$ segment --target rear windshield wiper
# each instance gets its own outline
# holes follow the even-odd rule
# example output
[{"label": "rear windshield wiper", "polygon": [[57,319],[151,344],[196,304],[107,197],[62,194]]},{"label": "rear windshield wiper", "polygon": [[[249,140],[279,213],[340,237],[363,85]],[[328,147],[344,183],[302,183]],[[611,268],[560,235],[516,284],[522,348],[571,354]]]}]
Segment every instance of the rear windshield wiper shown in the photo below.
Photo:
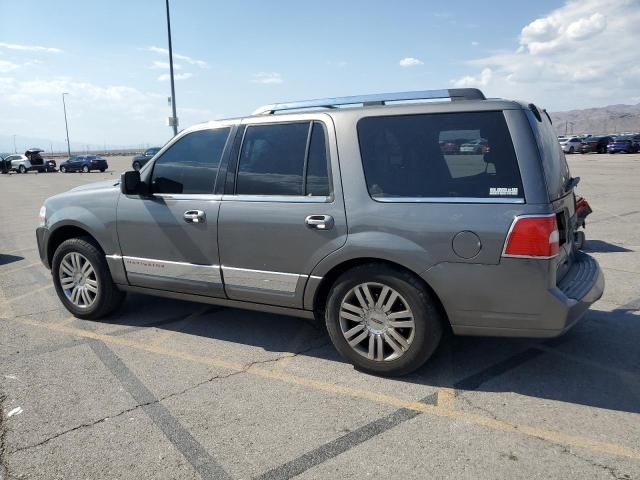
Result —
[{"label": "rear windshield wiper", "polygon": [[564,192],[565,191],[566,192],[574,188],[578,185],[580,181],[580,177],[570,177],[565,184]]}]

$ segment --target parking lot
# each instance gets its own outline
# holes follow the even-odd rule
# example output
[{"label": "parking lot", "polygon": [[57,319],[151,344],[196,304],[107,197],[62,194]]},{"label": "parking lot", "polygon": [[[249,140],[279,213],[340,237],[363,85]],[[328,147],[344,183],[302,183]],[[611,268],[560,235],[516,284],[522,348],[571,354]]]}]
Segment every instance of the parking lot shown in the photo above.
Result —
[{"label": "parking lot", "polygon": [[82,321],[70,316],[57,299],[49,273],[40,263],[34,236],[43,199],[81,184],[118,177],[130,164],[130,158],[109,157],[110,169],[104,173],[0,175],[0,399],[1,415],[0,477],[61,479],[136,478],[270,479],[301,478],[573,478],[632,479],[640,477],[640,155],[584,155],[568,156],[573,175],[582,177],[577,192],[586,197],[595,211],[587,220],[587,250],[598,259],[606,274],[606,294],[576,327],[560,338],[548,340],[461,337],[446,338],[433,359],[413,375],[395,380],[359,373],[337,355],[321,325],[306,320],[131,294],[118,314],[102,322]]}]

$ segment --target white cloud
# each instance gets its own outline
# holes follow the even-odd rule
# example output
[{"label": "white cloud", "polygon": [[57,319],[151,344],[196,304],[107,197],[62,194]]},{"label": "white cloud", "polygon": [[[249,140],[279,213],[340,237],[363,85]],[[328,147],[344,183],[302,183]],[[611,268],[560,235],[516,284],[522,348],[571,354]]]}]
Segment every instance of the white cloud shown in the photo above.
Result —
[{"label": "white cloud", "polygon": [[[181,60],[192,65],[195,65],[201,68],[210,68],[207,62],[184,55],[173,52],[173,59]],[[153,46],[146,49],[155,53],[165,55],[170,55],[168,49]],[[175,63],[174,66],[175,69]]]},{"label": "white cloud", "polygon": [[[182,73],[174,74],[174,80],[178,81],[180,80],[184,80],[188,79],[192,77],[192,73],[184,72],[186,73]],[[158,76],[157,80],[160,81],[166,81],[170,80],[170,75],[171,74],[168,73]]]},{"label": "white cloud", "polygon": [[570,24],[567,28],[567,34],[569,38],[576,40],[581,40],[597,34],[603,31],[606,27],[606,17],[600,13],[595,13],[588,18],[582,18]]},{"label": "white cloud", "polygon": [[467,64],[473,69],[471,73],[450,81],[455,86],[482,86],[493,96],[512,98],[522,98],[540,103],[552,110],[559,110],[625,102],[637,94],[637,86],[640,82],[640,67],[637,62],[638,26],[640,22],[640,2],[636,0],[567,0],[564,5],[523,26],[518,41],[510,50],[499,51],[487,57],[474,59]]},{"label": "white cloud", "polygon": [[468,87],[483,87],[487,85],[490,81],[492,77],[492,70],[489,68],[485,68],[479,75],[475,76],[468,75],[461,78],[457,80],[452,81],[453,86],[461,88]]},{"label": "white cloud", "polygon": [[400,66],[405,68],[419,66],[424,64],[424,62],[416,58],[412,57],[407,57],[400,60],[399,63]]},{"label": "white cloud", "polygon": [[11,50],[26,51],[35,52],[58,53],[62,53],[62,50],[58,48],[29,45],[11,44],[0,42],[0,48],[3,48]]},{"label": "white cloud", "polygon": [[283,79],[280,73],[274,72],[260,72],[255,74],[253,80],[251,80],[255,83],[268,84],[279,84],[283,83]]},{"label": "white cloud", "polygon": [[471,43],[472,47],[473,45],[474,47],[479,45],[479,42],[477,41],[472,41]]},{"label": "white cloud", "polygon": [[0,73],[7,73],[19,68],[21,66],[17,64],[9,61],[0,60]]},{"label": "white cloud", "polygon": [[[156,69],[170,70],[170,64],[167,62],[154,61],[151,68]],[[181,70],[182,68],[183,67],[179,64],[175,64],[174,62],[174,70]]]}]

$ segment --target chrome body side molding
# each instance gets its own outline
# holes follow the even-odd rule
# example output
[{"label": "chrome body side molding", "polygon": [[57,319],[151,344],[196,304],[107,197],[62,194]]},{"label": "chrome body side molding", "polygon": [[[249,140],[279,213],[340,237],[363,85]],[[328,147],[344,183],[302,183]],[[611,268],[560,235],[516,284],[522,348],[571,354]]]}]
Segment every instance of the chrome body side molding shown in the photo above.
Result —
[{"label": "chrome body side molding", "polygon": [[277,292],[283,294],[294,295],[301,279],[305,281],[308,275],[256,270],[222,266],[222,270],[225,286]]},{"label": "chrome body side molding", "polygon": [[219,265],[201,265],[188,263],[135,257],[123,256],[124,265],[128,274],[137,274],[168,278],[178,280],[188,280],[197,282],[212,283],[218,284],[222,282]]}]

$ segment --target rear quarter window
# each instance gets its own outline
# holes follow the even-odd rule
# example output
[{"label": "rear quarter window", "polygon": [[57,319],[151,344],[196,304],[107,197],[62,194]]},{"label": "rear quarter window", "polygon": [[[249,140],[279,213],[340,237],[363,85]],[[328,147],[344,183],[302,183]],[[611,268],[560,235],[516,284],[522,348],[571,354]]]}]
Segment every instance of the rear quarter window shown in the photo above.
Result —
[{"label": "rear quarter window", "polygon": [[545,179],[550,200],[554,200],[563,196],[565,192],[565,186],[570,177],[570,171],[564,153],[556,139],[556,134],[553,127],[545,114],[539,122],[532,112],[527,112],[528,119],[534,133],[540,153]]},{"label": "rear quarter window", "polygon": [[362,161],[369,193],[374,199],[433,198],[513,199],[520,199],[524,197],[520,174],[514,149],[504,116],[501,112],[470,112],[392,116],[368,117],[361,119],[357,126]]}]

